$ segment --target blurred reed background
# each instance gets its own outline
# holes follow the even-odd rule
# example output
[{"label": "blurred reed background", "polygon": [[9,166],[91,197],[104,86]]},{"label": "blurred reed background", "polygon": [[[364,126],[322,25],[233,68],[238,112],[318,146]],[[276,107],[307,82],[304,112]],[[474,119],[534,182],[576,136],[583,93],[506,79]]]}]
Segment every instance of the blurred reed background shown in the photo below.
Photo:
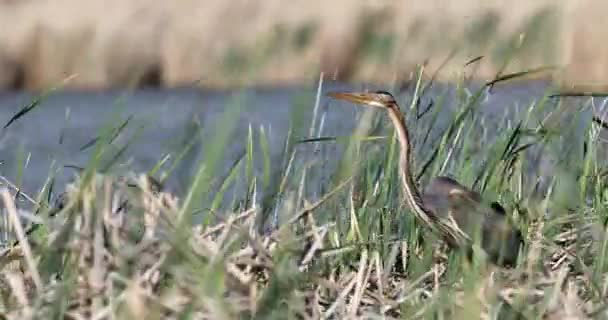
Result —
[{"label": "blurred reed background", "polygon": [[[225,88],[251,84],[272,86],[315,81],[320,71],[337,80],[389,83],[408,82],[417,65],[426,63],[429,71],[440,70],[438,78],[448,80],[460,73],[465,63],[481,56],[469,70],[472,77],[487,80],[502,72],[528,70],[546,66],[558,66],[556,71],[540,73],[537,77],[556,80],[563,86],[585,86],[602,87],[608,76],[605,37],[607,24],[601,16],[608,8],[608,2],[598,0],[580,1],[481,1],[465,0],[393,1],[305,0],[285,2],[277,0],[255,1],[190,0],[153,2],[140,0],[55,0],[51,1],[1,0],[0,8],[0,88],[37,90],[49,87],[70,76],[69,88],[98,89],[129,86],[174,87],[196,85],[214,88]],[[513,54],[507,66],[504,57]]]}]

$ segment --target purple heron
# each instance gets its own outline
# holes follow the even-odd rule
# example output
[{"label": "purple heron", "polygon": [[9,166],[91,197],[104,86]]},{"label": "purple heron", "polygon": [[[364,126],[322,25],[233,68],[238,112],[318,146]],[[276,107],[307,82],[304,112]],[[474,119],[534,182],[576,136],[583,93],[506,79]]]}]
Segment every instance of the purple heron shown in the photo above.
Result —
[{"label": "purple heron", "polygon": [[412,149],[405,120],[396,101],[392,95],[384,90],[366,93],[329,92],[328,96],[366,106],[381,108],[387,112],[395,128],[400,148],[399,172],[402,183],[402,192],[406,202],[417,219],[424,225],[439,233],[451,248],[465,249],[470,259],[472,252],[472,245],[476,238],[492,263],[499,265],[514,265],[517,260],[520,246],[523,241],[522,233],[509,221],[504,209],[497,203],[486,204],[480,194],[463,186],[451,178],[443,176],[435,177],[429,184],[422,195],[419,190],[411,170],[412,156]]}]

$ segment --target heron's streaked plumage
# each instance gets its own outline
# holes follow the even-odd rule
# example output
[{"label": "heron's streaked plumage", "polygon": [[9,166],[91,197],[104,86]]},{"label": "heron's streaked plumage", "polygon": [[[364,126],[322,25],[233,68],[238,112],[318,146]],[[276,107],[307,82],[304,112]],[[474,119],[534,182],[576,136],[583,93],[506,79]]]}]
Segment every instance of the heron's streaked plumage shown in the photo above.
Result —
[{"label": "heron's streaked plumage", "polygon": [[[419,191],[410,168],[412,161],[410,141],[405,120],[394,97],[386,91],[377,91],[366,93],[356,93],[334,92],[327,94],[331,97],[363,105],[380,108],[386,110],[395,128],[400,145],[400,177],[405,200],[415,215],[424,225],[439,232],[452,247],[464,248],[470,252],[473,241],[479,239],[484,250],[493,262],[500,264],[515,264],[522,239],[521,232],[512,226],[502,207],[496,203],[489,205],[483,203],[481,195],[461,185],[456,181],[448,177],[435,177],[425,190],[424,195]],[[477,234],[481,238],[474,238]]]}]

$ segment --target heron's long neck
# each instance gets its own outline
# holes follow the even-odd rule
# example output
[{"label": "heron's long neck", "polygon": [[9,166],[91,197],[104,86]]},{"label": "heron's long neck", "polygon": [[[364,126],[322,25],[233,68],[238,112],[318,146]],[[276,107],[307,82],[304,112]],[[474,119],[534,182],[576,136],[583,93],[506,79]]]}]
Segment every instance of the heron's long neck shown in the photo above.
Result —
[{"label": "heron's long neck", "polygon": [[421,195],[414,180],[413,175],[410,168],[412,159],[411,154],[411,149],[409,135],[404,118],[397,107],[392,107],[388,109],[390,118],[394,125],[400,144],[400,168],[399,173],[402,181],[402,185],[404,196],[408,204],[415,214],[427,224],[432,225],[432,221],[436,218],[434,214],[424,206]]},{"label": "heron's long neck", "polygon": [[400,146],[400,161],[399,165],[403,191],[406,201],[417,218],[422,222],[432,229],[439,230],[451,246],[457,246],[467,245],[467,249],[471,249],[468,245],[469,237],[457,226],[455,226],[441,219],[432,211],[426,208],[424,204],[410,168],[411,162],[411,149],[409,137],[405,121],[397,106],[393,106],[388,108],[389,115],[392,122],[398,135]]}]

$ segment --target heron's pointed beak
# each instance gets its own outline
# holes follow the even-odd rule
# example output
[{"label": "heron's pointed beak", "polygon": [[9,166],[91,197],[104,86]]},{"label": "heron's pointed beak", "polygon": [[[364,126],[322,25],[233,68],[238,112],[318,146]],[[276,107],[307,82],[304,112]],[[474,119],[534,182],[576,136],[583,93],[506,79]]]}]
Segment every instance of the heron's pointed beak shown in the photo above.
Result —
[{"label": "heron's pointed beak", "polygon": [[384,103],[378,100],[374,95],[369,93],[357,93],[335,92],[330,92],[326,95],[336,99],[343,100],[351,102],[375,107],[385,108],[389,107]]}]

